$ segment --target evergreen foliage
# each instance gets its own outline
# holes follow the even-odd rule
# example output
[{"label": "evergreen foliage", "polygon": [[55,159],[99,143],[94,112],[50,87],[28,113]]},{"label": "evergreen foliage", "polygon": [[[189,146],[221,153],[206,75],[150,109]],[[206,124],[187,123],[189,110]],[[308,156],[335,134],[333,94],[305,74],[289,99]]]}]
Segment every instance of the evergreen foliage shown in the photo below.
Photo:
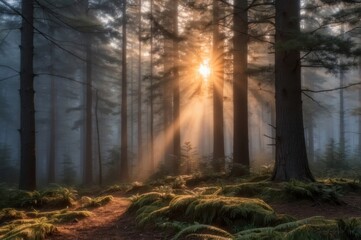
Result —
[{"label": "evergreen foliage", "polygon": [[71,206],[76,198],[77,191],[73,189],[57,186],[40,191],[36,191],[30,192],[21,190],[9,189],[5,187],[0,187],[0,195],[3,196],[0,200],[0,208],[36,208],[48,206],[49,207],[62,207]]}]

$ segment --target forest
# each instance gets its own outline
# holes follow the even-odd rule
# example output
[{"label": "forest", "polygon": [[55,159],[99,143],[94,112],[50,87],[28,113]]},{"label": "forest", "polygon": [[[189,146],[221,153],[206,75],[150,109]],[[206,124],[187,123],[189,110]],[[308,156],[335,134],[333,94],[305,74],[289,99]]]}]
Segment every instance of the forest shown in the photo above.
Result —
[{"label": "forest", "polygon": [[0,0],[0,239],[60,239],[102,239],[147,240],[167,239],[252,240],[361,240],[361,0],[27,0]]}]

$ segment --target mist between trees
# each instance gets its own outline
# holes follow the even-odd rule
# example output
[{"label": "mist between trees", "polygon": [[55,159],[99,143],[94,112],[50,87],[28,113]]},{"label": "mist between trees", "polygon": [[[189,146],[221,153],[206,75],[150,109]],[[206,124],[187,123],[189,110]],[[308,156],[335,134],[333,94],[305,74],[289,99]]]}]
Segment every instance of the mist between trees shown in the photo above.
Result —
[{"label": "mist between trees", "polygon": [[30,190],[53,183],[72,185],[108,184],[120,181],[143,180],[153,176],[199,173],[224,172],[236,175],[264,171],[273,172],[272,179],[277,181],[300,180],[311,181],[317,176],[337,174],[360,174],[361,162],[361,123],[360,112],[361,92],[360,27],[361,1],[291,0],[204,0],[126,0],[78,1],[28,0],[18,1],[0,0],[0,182],[19,185],[21,189]]}]

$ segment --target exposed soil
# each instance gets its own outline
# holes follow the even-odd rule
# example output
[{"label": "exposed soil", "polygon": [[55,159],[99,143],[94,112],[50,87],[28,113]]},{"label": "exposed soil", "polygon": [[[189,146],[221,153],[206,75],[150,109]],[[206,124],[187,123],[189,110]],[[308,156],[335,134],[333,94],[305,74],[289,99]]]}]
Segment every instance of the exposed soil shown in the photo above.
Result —
[{"label": "exposed soil", "polygon": [[[114,200],[102,207],[93,210],[94,215],[86,219],[76,222],[57,226],[58,230],[56,233],[48,237],[48,239],[63,240],[83,240],[87,239],[92,240],[155,240],[168,239],[172,238],[165,233],[157,231],[139,229],[136,226],[134,218],[125,214],[126,210],[131,203],[127,198],[120,196],[114,196]],[[361,194],[352,194],[343,197],[344,205],[332,205],[324,203],[317,204],[309,201],[303,201],[284,203],[272,203],[270,204],[278,214],[288,214],[298,218],[305,218],[313,216],[323,216],[330,218],[361,217]]]},{"label": "exposed soil", "polygon": [[94,215],[83,220],[72,223],[57,225],[57,232],[48,237],[47,239],[62,240],[83,240],[87,239],[92,240],[136,240],[165,239],[162,233],[149,230],[145,231],[137,228],[134,219],[126,214],[125,213],[131,202],[127,198],[119,196],[114,196],[114,199],[109,203],[104,206],[97,208],[92,211]]}]

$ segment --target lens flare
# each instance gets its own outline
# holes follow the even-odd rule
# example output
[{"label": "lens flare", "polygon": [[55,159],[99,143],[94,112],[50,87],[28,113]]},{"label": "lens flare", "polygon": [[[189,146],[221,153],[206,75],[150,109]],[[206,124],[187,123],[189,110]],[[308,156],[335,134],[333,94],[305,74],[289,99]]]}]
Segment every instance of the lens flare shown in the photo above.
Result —
[{"label": "lens flare", "polygon": [[204,60],[200,65],[198,70],[199,74],[203,77],[204,80],[208,80],[210,76],[211,72],[210,63],[209,65],[209,60]]}]

